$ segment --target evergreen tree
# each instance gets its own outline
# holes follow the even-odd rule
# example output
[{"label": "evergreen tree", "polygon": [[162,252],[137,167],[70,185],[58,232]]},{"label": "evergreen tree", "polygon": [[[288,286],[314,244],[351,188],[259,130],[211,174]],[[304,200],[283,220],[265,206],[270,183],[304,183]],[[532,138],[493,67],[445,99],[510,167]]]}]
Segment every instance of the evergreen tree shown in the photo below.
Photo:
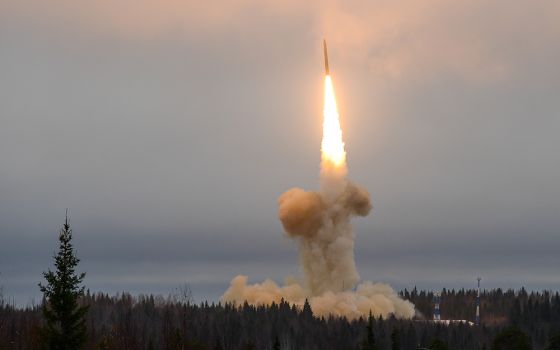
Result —
[{"label": "evergreen tree", "polygon": [[401,348],[400,341],[400,337],[399,330],[396,328],[392,330],[391,337],[391,350],[400,350]]},{"label": "evergreen tree", "polygon": [[305,299],[304,305],[302,310],[302,314],[305,319],[308,320],[312,319],[313,315],[313,313],[310,305],[307,299]]},{"label": "evergreen tree", "polygon": [[223,348],[219,337],[216,337],[216,339],[215,344],[213,349],[216,350],[223,350]]},{"label": "evergreen tree", "polygon": [[531,340],[527,334],[526,334],[517,327],[513,326],[501,332],[495,337],[493,345],[492,350],[532,350]]},{"label": "evergreen tree", "polygon": [[274,341],[273,339],[272,350],[279,350],[281,349],[280,342],[278,336],[275,336]]},{"label": "evergreen tree", "polygon": [[549,338],[548,343],[546,350],[560,350],[560,330],[556,330],[558,331],[552,333]]},{"label": "evergreen tree", "polygon": [[45,322],[42,332],[42,342],[45,348],[56,350],[70,350],[82,348],[87,339],[87,331],[85,323],[85,316],[89,307],[80,305],[79,300],[84,294],[84,287],[80,286],[85,276],[85,273],[76,274],[75,269],[80,260],[76,257],[71,241],[72,237],[72,232],[66,215],[65,223],[59,234],[59,251],[54,257],[56,271],[43,272],[47,285],[39,284],[44,300],[42,307],[42,311]]},{"label": "evergreen tree", "polygon": [[244,350],[256,350],[256,347],[254,343],[250,340],[248,341],[247,341],[245,345]]},{"label": "evergreen tree", "polygon": [[440,339],[436,338],[431,343],[429,348],[432,350],[449,350],[449,346],[445,342]]},{"label": "evergreen tree", "polygon": [[366,329],[366,337],[363,343],[362,348],[364,350],[377,350],[378,348],[376,344],[375,338],[373,330],[374,326],[374,318],[372,315],[371,310],[368,319],[368,323]]}]

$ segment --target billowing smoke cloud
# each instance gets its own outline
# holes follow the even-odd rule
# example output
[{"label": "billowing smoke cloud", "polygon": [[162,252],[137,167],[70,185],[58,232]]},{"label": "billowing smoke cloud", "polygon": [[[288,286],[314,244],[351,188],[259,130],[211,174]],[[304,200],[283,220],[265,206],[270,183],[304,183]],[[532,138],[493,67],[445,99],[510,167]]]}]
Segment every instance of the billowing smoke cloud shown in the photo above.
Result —
[{"label": "billowing smoke cloud", "polygon": [[359,277],[354,260],[354,234],[350,221],[352,216],[367,216],[372,208],[369,193],[346,179],[347,170],[345,164],[334,166],[332,162],[323,158],[321,173],[321,190],[317,192],[293,188],[281,195],[278,201],[279,207],[278,214],[287,236],[297,242],[299,250],[304,279],[303,283],[288,279],[283,287],[270,280],[250,285],[247,276],[237,276],[232,280],[229,288],[222,297],[223,301],[242,303],[246,301],[251,304],[268,304],[282,300],[301,306],[308,298],[314,314],[324,316],[331,314],[340,315],[352,319],[367,315],[370,311],[377,316],[386,317],[391,314],[401,318],[410,318],[415,314],[414,306],[409,302],[401,299],[390,286],[381,283],[363,282],[358,285]]},{"label": "billowing smoke cloud", "polygon": [[349,319],[355,319],[368,315],[370,311],[376,316],[380,315],[384,318],[392,314],[400,318],[411,318],[415,313],[413,305],[409,302],[401,299],[389,285],[381,283],[364,282],[360,284],[353,290],[337,292],[328,291],[316,296],[311,295],[296,281],[287,280],[284,286],[280,286],[270,279],[261,283],[247,284],[248,276],[238,275],[232,280],[229,288],[222,297],[222,301],[227,301],[241,303],[246,301],[250,304],[257,305],[271,304],[273,302],[279,303],[282,299],[302,308],[306,298],[309,302],[313,312],[316,316],[327,316],[331,314],[347,317]]},{"label": "billowing smoke cloud", "polygon": [[355,215],[366,216],[371,210],[369,194],[364,190],[351,183],[343,181],[343,191],[333,198],[329,198],[328,193],[312,192],[307,192],[298,188],[290,189],[279,198],[279,217],[287,234],[298,242],[305,279],[306,286],[314,296],[328,291],[341,291],[348,287],[353,287],[359,279],[354,260],[354,235],[350,223],[350,218]]}]

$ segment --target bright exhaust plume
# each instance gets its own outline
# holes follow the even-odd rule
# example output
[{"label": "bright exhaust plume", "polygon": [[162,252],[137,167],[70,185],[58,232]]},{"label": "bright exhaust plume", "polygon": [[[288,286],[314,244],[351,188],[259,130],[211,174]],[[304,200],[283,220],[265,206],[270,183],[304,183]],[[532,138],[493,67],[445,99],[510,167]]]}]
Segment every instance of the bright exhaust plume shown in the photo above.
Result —
[{"label": "bright exhaust plume", "polygon": [[222,302],[233,302],[241,306],[244,302],[255,305],[277,303],[283,300],[301,307],[307,299],[315,315],[320,316],[336,315],[354,319],[367,316],[370,312],[377,316],[386,317],[393,315],[399,318],[412,318],[415,313],[414,305],[400,298],[396,292],[387,284],[364,281],[359,283],[360,278],[355,264],[354,253],[354,234],[350,221],[353,216],[367,216],[372,208],[369,193],[363,188],[347,180],[346,155],[331,75],[326,75],[323,115],[323,137],[321,145],[320,191],[306,191],[300,188],[292,188],[278,198],[278,215],[287,236],[297,242],[303,280],[287,280],[283,287],[268,279],[261,283],[248,284],[248,276],[239,275],[232,279],[230,286],[221,298]]},{"label": "bright exhaust plume", "polygon": [[325,78],[324,105],[323,114],[324,118],[323,123],[323,137],[321,147],[322,157],[323,161],[331,162],[336,167],[344,165],[346,160],[346,153],[344,149],[344,145],[335,95],[331,77],[328,74]]}]

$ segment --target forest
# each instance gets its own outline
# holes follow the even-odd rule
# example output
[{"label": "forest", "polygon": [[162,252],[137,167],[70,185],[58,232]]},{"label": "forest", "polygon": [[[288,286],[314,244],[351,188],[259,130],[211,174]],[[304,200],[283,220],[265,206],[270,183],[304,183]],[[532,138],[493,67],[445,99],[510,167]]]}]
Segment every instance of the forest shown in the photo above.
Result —
[{"label": "forest", "polygon": [[[401,295],[415,304],[420,315],[413,320],[383,319],[372,317],[351,321],[338,317],[316,318],[307,304],[301,310],[284,302],[267,306],[234,305],[204,302],[196,305],[188,293],[167,297],[148,295],[133,296],[126,293],[113,296],[86,291],[79,304],[90,307],[85,317],[87,332],[86,349],[334,349],[524,349],[524,347],[500,347],[495,344],[497,338],[513,333],[526,336],[532,349],[558,349],[558,331],[560,327],[560,295],[556,292],[534,292],[494,289],[481,292],[481,327],[458,324],[446,326],[429,322],[433,309],[433,293],[415,289],[402,291]],[[0,349],[41,349],[41,331],[44,321],[40,305],[18,308],[2,299],[0,303]],[[441,294],[441,319],[474,319],[476,290],[444,290]]]}]

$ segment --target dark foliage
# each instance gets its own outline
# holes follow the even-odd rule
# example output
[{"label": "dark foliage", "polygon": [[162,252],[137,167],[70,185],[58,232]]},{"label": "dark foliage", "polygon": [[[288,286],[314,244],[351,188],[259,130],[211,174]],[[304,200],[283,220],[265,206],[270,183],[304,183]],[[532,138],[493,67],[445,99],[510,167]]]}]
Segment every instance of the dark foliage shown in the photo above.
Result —
[{"label": "dark foliage", "polygon": [[430,347],[429,345],[430,350],[450,350],[450,349],[446,342],[445,342],[440,339],[436,338],[431,342]]},{"label": "dark foliage", "polygon": [[378,348],[376,344],[374,333],[374,317],[373,317],[371,312],[369,313],[366,329],[366,333],[364,341],[362,347],[363,350],[378,350]]},{"label": "dark foliage", "polygon": [[280,350],[281,348],[279,338],[276,336],[274,339],[272,346],[272,350]]},{"label": "dark foliage", "polygon": [[391,350],[401,350],[400,339],[400,333],[398,329],[399,328],[394,328],[391,333]]},{"label": "dark foliage", "polygon": [[521,331],[518,327],[514,326],[506,329],[502,331],[498,334],[494,340],[492,350],[532,350],[531,340],[528,335]]},{"label": "dark foliage", "polygon": [[[89,334],[86,349],[189,349],[212,350],[216,345],[225,350],[264,349],[271,350],[277,337],[281,349],[360,349],[367,338],[370,325],[378,349],[398,349],[405,350],[430,347],[435,339],[439,339],[452,350],[474,350],[491,349],[498,334],[514,324],[528,335],[533,349],[541,350],[555,343],[555,330],[560,329],[560,297],[558,293],[528,293],[524,290],[516,292],[497,290],[483,292],[481,313],[483,325],[478,327],[461,324],[443,325],[419,320],[400,320],[389,318],[385,320],[365,319],[351,321],[335,317],[322,318],[313,316],[310,309],[298,309],[284,302],[266,307],[255,307],[247,304],[236,307],[231,305],[202,303],[198,305],[159,296],[131,296],[126,294],[110,297],[104,294],[85,295],[83,302],[91,307],[85,319]],[[35,349],[39,347],[38,329],[44,323],[39,306],[20,308],[0,303],[0,349]],[[472,320],[474,316],[474,291],[447,291],[442,302],[442,318],[455,319],[463,318]],[[419,310],[425,315],[431,315],[431,293],[413,290],[401,292],[417,303]],[[514,305],[519,305],[518,311],[512,311]]]},{"label": "dark foliage", "polygon": [[548,341],[548,345],[546,348],[546,350],[560,350],[560,329],[559,329],[554,332],[552,332],[550,336]]},{"label": "dark foliage", "polygon": [[78,349],[84,345],[87,339],[87,332],[85,316],[89,306],[79,304],[79,299],[84,295],[84,289],[81,285],[86,273],[76,274],[75,269],[79,263],[79,259],[75,255],[71,242],[72,238],[72,232],[67,217],[59,235],[59,252],[54,256],[56,270],[43,273],[46,284],[38,284],[45,300],[41,309],[45,323],[41,330],[41,346],[47,349],[65,350]]}]

